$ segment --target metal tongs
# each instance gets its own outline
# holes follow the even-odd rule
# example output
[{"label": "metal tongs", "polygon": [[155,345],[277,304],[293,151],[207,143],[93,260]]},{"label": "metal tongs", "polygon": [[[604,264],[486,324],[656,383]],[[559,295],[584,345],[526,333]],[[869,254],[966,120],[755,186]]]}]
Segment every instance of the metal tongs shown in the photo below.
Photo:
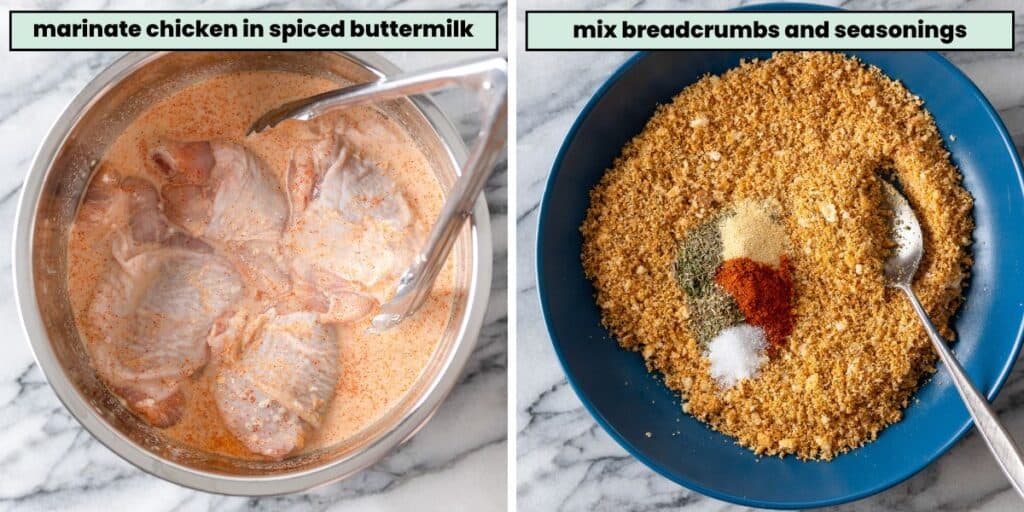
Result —
[{"label": "metal tongs", "polygon": [[482,106],[483,120],[480,133],[475,140],[424,247],[399,279],[395,292],[390,300],[383,304],[372,322],[374,330],[383,331],[397,325],[417,311],[425,302],[465,220],[471,215],[473,205],[482,190],[506,144],[507,130],[507,90],[506,61],[498,56],[431,68],[421,71],[399,74],[372,82],[349,86],[284,104],[264,114],[249,128],[249,133],[259,132],[288,119],[308,121],[334,109],[393,99],[455,87],[462,87],[475,92]]}]

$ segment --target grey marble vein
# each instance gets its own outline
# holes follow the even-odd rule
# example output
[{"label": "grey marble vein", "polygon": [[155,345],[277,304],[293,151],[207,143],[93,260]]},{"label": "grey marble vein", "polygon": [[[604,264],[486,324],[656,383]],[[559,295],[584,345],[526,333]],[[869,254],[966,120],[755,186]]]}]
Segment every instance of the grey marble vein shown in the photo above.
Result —
[{"label": "grey marble vein", "polygon": [[[537,303],[534,258],[538,205],[554,156],[575,117],[603,81],[630,56],[628,52],[523,52],[522,23],[525,9],[557,8],[540,0],[522,0],[515,11],[519,33],[518,64],[517,203],[515,207],[518,245],[516,257],[517,343],[517,501],[520,510],[581,511],[654,511],[663,510],[724,511],[748,510],[679,487],[634,460],[593,421],[567,383],[552,350]],[[876,496],[838,508],[845,511],[1022,510],[1024,505],[1010,488],[978,436],[971,434],[936,462],[906,482]],[[1019,85],[1024,81],[1024,38],[1018,37],[1015,52],[951,52],[947,56],[983,90],[1000,114],[1019,150],[1024,146],[1024,92]],[[1024,33],[1020,1],[920,1],[851,0],[824,2],[852,9],[1017,9],[1016,34]],[[579,0],[572,9],[671,9],[726,8],[755,2],[741,1]],[[1024,364],[1019,363],[994,405],[1011,432],[1024,439]]]},{"label": "grey marble vein", "polygon": [[[304,493],[275,498],[251,499],[220,496],[185,489],[150,476],[121,460],[82,429],[57,400],[34,363],[11,300],[0,303],[0,323],[5,333],[0,373],[0,511],[77,510],[241,511],[246,510],[505,510],[507,453],[506,227],[507,211],[507,172],[504,160],[486,188],[491,217],[495,255],[489,307],[480,341],[456,387],[429,424],[407,444],[371,468],[343,482]],[[36,148],[64,107],[83,85],[121,54],[114,52],[11,53],[4,50],[0,64],[5,76],[0,83],[0,136],[4,142],[0,160],[5,171],[0,174],[0,231],[9,235],[0,237],[0,288],[12,297],[10,257],[16,198]],[[384,5],[370,0],[297,2],[197,1],[17,1],[5,3],[5,9],[243,9],[436,9],[440,8],[499,9],[504,24],[504,2],[487,0],[441,4],[424,0],[395,0]],[[476,133],[475,101],[468,94],[442,93],[435,98],[467,139]],[[403,68],[413,69],[472,56],[461,52],[388,52],[384,55]],[[6,39],[7,21],[0,36]]]}]

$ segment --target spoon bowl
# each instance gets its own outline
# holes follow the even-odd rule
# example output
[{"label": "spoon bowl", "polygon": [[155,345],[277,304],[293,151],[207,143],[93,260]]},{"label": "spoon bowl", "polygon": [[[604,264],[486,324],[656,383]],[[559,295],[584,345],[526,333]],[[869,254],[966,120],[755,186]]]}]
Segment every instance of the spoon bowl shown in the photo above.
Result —
[{"label": "spoon bowl", "polygon": [[884,265],[884,272],[887,284],[896,287],[910,285],[916,272],[924,252],[924,246],[923,235],[920,224],[908,200],[889,182],[882,180],[883,194],[888,207],[892,210],[891,229],[893,240],[896,245],[891,256],[887,260]]}]

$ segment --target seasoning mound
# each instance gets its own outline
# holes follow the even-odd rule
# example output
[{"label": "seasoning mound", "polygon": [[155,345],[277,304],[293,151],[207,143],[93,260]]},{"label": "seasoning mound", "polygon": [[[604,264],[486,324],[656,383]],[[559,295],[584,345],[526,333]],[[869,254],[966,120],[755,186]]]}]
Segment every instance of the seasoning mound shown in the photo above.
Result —
[{"label": "seasoning mound", "polygon": [[755,262],[770,266],[778,265],[782,256],[786,253],[787,235],[783,227],[769,214],[767,209],[750,200],[743,200],[736,205],[732,214],[724,217],[720,222],[721,239],[722,239],[721,259],[748,258]]},{"label": "seasoning mound", "polygon": [[723,329],[709,344],[707,356],[710,362],[710,373],[721,385],[727,388],[734,386],[741,380],[754,377],[762,365],[768,361],[766,336],[763,329],[743,323]]},{"label": "seasoning mound", "polygon": [[735,258],[724,261],[716,275],[716,282],[735,299],[741,312],[750,324],[763,328],[773,350],[782,349],[793,327],[793,320],[789,305],[793,296],[792,279],[790,273],[788,259],[782,255],[778,267],[763,264],[746,257]]},{"label": "seasoning mound", "polygon": [[[688,231],[684,237],[676,265],[676,274],[690,309],[689,327],[700,345],[719,339],[725,331],[746,321],[751,325],[761,328],[760,337],[767,336],[769,354],[774,354],[783,346],[792,329],[791,305],[793,292],[787,253],[787,236],[775,215],[770,214],[768,205],[752,200],[744,200],[724,212]],[[750,371],[738,371],[735,378],[718,378],[719,383],[728,388],[737,382],[754,374],[757,367]],[[719,367],[746,368],[745,364],[720,360]],[[749,350],[765,350],[759,343],[750,342]]]},{"label": "seasoning mound", "polygon": [[[926,249],[914,286],[937,326],[950,338],[949,320],[962,301],[962,289],[970,269],[971,201],[921,100],[881,72],[840,54],[823,52],[783,52],[768,60],[748,61],[718,77],[704,77],[657,110],[642,132],[628,144],[591,193],[591,205],[582,227],[584,270],[595,286],[604,322],[623,347],[643,353],[649,369],[664,374],[666,385],[682,394],[685,410],[759,454],[828,459],[872,440],[888,425],[897,421],[924,377],[934,370],[935,355],[909,305],[884,286],[883,263],[892,249],[883,193],[876,172],[892,169],[924,226]],[[733,376],[746,375],[758,360],[750,336],[725,338],[740,324],[749,335],[759,321],[732,287],[733,265],[740,270],[777,272],[780,286],[789,278],[791,331],[776,348],[771,326],[763,325],[768,359],[742,379],[722,379],[721,355],[728,354]]]},{"label": "seasoning mound", "polygon": [[717,217],[689,230],[683,240],[675,266],[676,277],[687,297],[691,320],[688,326],[700,344],[705,344],[727,327],[742,322],[744,318],[734,298],[716,283],[716,273],[722,262],[722,241]]}]

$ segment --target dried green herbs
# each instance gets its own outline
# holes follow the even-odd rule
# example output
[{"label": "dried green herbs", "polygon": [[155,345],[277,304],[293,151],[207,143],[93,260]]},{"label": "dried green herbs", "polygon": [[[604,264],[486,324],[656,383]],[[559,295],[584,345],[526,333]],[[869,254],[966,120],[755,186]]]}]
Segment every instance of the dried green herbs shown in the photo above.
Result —
[{"label": "dried green herbs", "polygon": [[689,230],[684,237],[676,264],[676,274],[678,282],[686,295],[690,313],[688,325],[698,343],[704,345],[726,327],[744,321],[744,317],[733,298],[714,282],[715,274],[722,261],[722,242],[719,226],[721,215],[715,217]]},{"label": "dried green herbs", "polygon": [[702,297],[688,297],[688,303],[690,310],[688,326],[698,343],[703,346],[709,342],[721,331],[727,327],[743,322],[745,318],[734,299],[716,284],[712,283]]},{"label": "dried green herbs", "polygon": [[719,218],[716,217],[691,229],[685,234],[680,250],[676,265],[676,274],[680,285],[688,297],[702,297],[714,283],[715,270],[721,263],[722,242],[718,227]]}]

